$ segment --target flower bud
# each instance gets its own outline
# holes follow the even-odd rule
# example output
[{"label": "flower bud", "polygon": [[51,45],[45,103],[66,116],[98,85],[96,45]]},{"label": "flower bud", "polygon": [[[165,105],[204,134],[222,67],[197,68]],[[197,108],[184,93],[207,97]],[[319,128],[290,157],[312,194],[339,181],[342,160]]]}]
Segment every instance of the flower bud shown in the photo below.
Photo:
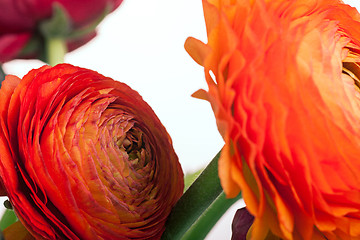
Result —
[{"label": "flower bud", "polygon": [[254,220],[254,216],[253,216],[249,213],[245,207],[244,208],[238,209],[235,214],[232,224],[232,240],[246,240],[247,234]]},{"label": "flower bud", "polygon": [[[17,1],[9,0],[2,0],[0,3],[1,14],[0,15],[0,63],[6,62],[16,58],[42,58],[44,54],[44,37],[49,34],[49,31],[54,32],[59,31],[62,35],[61,37],[65,39],[69,50],[73,50],[81,46],[91,40],[96,34],[95,27],[102,19],[105,15],[114,10],[121,4],[122,0],[79,0],[75,1],[61,0],[51,0],[43,1],[39,0],[29,1],[21,0]],[[50,20],[58,10],[62,11],[64,16],[66,16],[65,22],[57,22],[61,25],[53,26],[44,32],[42,27],[43,23]]]}]

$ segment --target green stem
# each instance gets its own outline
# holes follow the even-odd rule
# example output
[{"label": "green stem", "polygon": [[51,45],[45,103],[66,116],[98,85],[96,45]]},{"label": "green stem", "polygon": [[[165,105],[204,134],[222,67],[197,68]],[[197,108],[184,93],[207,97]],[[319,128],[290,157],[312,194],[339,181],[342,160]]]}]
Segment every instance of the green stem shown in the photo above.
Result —
[{"label": "green stem", "polygon": [[50,37],[46,39],[46,59],[49,65],[54,66],[60,63],[63,63],[64,61],[64,57],[67,51],[67,48],[65,40],[62,38],[57,38],[53,37],[53,38]]},{"label": "green stem", "polygon": [[[218,175],[218,160],[220,156],[219,152],[196,180],[184,194],[173,209],[166,224],[166,229],[162,237],[163,240],[194,239],[198,238],[184,238],[188,236],[192,237],[191,232],[201,232],[205,237],[212,227],[228,208],[237,200],[230,199],[225,199]],[[210,226],[203,227],[208,224]]]},{"label": "green stem", "polygon": [[182,240],[204,239],[210,231],[227,210],[236,202],[241,198],[241,194],[234,198],[230,199],[226,198],[224,191],[219,196],[199,218],[191,227],[185,234],[182,238]]}]

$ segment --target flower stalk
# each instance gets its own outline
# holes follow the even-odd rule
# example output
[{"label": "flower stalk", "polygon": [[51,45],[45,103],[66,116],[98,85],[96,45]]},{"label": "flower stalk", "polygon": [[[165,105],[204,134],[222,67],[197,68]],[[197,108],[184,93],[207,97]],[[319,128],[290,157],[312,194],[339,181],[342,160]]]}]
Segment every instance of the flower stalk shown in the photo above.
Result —
[{"label": "flower stalk", "polygon": [[166,229],[162,237],[163,240],[191,239],[200,239],[205,237],[221,216],[225,213],[228,208],[240,198],[240,194],[237,198],[231,199],[227,199],[223,192],[218,175],[218,160],[220,156],[220,151],[213,159],[196,180],[184,194],[174,207],[170,215],[166,224]]},{"label": "flower stalk", "polygon": [[50,37],[46,39],[46,60],[49,65],[54,66],[60,63],[63,63],[64,61],[64,57],[67,52],[67,48],[66,43],[64,39],[59,37]]},{"label": "flower stalk", "polygon": [[241,198],[241,194],[234,198],[228,199],[223,191],[221,193],[215,200],[198,219],[187,231],[182,238],[182,240],[200,239],[204,239],[214,226],[228,209],[236,202]]}]

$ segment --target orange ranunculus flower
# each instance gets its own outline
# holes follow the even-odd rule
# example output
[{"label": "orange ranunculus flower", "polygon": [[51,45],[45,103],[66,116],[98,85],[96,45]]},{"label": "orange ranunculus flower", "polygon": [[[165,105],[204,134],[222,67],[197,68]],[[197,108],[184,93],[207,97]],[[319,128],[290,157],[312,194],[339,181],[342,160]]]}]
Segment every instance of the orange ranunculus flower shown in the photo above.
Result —
[{"label": "orange ranunculus flower", "polygon": [[360,102],[359,85],[360,67],[360,15],[355,9],[337,0],[300,0],[296,1],[276,0],[204,0],[203,4],[209,43],[205,44],[193,38],[187,40],[185,47],[195,61],[204,66],[209,91],[200,90],[194,95],[210,101],[216,117],[218,128],[226,143],[219,161],[219,174],[223,188],[228,197],[235,197],[241,190],[248,209],[255,218],[250,235],[251,239],[263,239],[271,232],[284,239],[316,239],[324,236],[328,239],[360,239]]},{"label": "orange ranunculus flower", "polygon": [[7,76],[0,91],[0,112],[1,116],[0,145],[0,174],[10,200],[18,216],[27,229],[38,239],[159,239],[164,229],[164,224],[171,209],[183,192],[183,174],[169,136],[152,109],[143,100],[139,94],[124,84],[103,76],[93,71],[66,64],[62,64],[54,67],[45,66],[31,71],[21,79],[14,76]]}]

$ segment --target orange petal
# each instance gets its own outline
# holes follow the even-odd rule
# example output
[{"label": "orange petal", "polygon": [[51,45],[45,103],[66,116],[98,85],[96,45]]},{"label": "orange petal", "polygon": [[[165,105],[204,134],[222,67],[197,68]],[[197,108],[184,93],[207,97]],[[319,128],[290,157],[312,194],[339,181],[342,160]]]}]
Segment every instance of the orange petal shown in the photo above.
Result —
[{"label": "orange petal", "polygon": [[[3,232],[4,238],[7,240],[36,240],[34,239],[36,238],[31,235],[20,221],[17,221],[17,222],[13,224],[6,228]],[[40,240],[43,238],[37,238]]]},{"label": "orange petal", "polygon": [[194,61],[203,66],[206,57],[210,52],[210,48],[205,44],[199,40],[191,37],[190,37],[186,39],[184,46],[189,55],[193,58]]}]

